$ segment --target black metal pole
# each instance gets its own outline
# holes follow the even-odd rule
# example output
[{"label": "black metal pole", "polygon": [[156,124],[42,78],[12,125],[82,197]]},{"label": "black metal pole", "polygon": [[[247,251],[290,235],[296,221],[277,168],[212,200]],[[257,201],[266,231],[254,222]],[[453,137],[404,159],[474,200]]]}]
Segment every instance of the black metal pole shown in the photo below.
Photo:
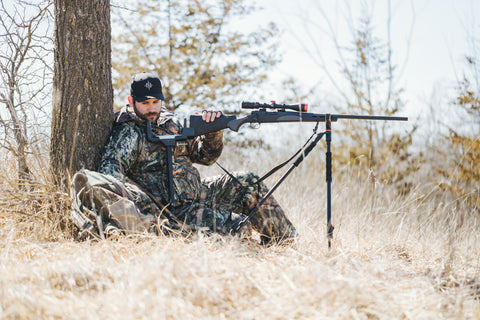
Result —
[{"label": "black metal pole", "polygon": [[331,193],[332,171],[332,164],[331,141],[331,135],[332,131],[331,122],[331,114],[326,114],[325,122],[326,124],[325,137],[326,135],[326,172],[327,194],[327,230],[328,248],[331,248],[331,242],[333,238],[333,231],[334,227],[332,226],[331,217]]},{"label": "black metal pole", "polygon": [[172,146],[168,145],[166,145],[167,159],[168,173],[169,191],[170,211],[173,216],[175,216],[175,205],[174,191],[173,170],[173,165],[172,150]]},{"label": "black metal pole", "polygon": [[176,218],[175,213],[175,207],[174,209],[175,203],[174,189],[173,170],[173,159],[172,148],[176,146],[175,136],[172,135],[168,136],[154,136],[152,132],[151,123],[148,119],[146,122],[146,127],[147,139],[152,142],[160,142],[166,147],[167,160],[169,197],[170,214],[169,214],[172,218]]}]

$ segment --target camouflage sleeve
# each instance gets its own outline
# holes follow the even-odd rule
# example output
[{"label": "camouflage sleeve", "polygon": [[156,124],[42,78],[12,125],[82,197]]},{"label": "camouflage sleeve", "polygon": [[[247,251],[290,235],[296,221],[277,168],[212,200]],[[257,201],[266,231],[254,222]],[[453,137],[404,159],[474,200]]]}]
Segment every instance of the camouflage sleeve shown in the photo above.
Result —
[{"label": "camouflage sleeve", "polygon": [[105,174],[113,176],[120,180],[124,180],[129,170],[136,159],[138,154],[138,147],[140,135],[131,126],[126,123],[114,127],[104,151],[99,169],[99,172]]},{"label": "camouflage sleeve", "polygon": [[218,131],[218,132],[206,134],[206,135],[198,137],[190,142],[189,146],[190,148],[190,158],[192,162],[201,164],[206,165],[210,165],[214,163],[218,158],[221,154],[223,149],[223,131]]}]

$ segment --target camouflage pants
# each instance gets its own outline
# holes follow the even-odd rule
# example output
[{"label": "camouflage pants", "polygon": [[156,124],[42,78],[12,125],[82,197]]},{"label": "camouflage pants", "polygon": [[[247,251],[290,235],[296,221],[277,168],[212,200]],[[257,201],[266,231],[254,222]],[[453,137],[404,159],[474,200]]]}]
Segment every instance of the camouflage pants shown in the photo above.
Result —
[{"label": "camouflage pants", "polygon": [[[163,210],[162,206],[137,185],[129,182],[122,182],[110,176],[87,170],[81,170],[73,177],[71,190],[72,202],[71,216],[75,224],[82,230],[86,229],[103,231],[112,224],[126,231],[136,232],[150,229],[161,221],[163,217],[168,217]],[[169,220],[179,227],[179,223],[192,229],[203,227],[210,231],[224,234],[229,232],[235,224],[248,214],[258,202],[269,190],[264,183],[257,183],[258,177],[251,173],[238,173],[233,176],[225,175],[207,178],[202,181],[200,200],[175,208],[175,221]],[[271,196],[258,209],[243,228],[247,233],[249,227],[260,233],[263,242],[267,242],[296,237],[295,229],[276,200]]]}]

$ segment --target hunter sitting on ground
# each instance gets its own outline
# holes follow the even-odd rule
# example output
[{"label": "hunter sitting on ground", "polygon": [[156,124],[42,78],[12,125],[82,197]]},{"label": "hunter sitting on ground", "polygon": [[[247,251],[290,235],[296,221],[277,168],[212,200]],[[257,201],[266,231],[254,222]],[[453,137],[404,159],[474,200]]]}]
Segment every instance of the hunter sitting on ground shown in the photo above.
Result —
[{"label": "hunter sitting on ground", "polygon": [[[169,192],[167,162],[165,147],[161,142],[154,143],[147,140],[146,125],[148,119],[152,124],[152,130],[155,135],[171,135],[182,131],[182,124],[161,105],[164,100],[160,79],[154,73],[141,73],[134,76],[131,85],[131,94],[128,98],[129,105],[115,115],[115,123],[104,152],[98,172],[83,170],[75,175],[72,184],[72,215],[77,226],[97,233],[104,237],[103,233],[113,229],[129,231],[155,230],[155,226],[164,218],[177,227],[181,225],[194,229],[204,227],[211,232],[228,234],[234,225],[242,219],[269,190],[263,182],[257,183],[258,177],[252,173],[223,174],[219,176],[202,179],[193,163],[212,165],[220,155],[223,148],[223,135],[221,131],[190,139],[184,144],[177,144],[173,150],[174,198],[175,216],[168,215],[164,206],[169,204]],[[262,204],[246,226],[260,232],[262,244],[293,238],[297,234],[294,227],[274,198],[270,197]],[[222,112],[203,111],[202,119],[207,122],[215,121]]]}]

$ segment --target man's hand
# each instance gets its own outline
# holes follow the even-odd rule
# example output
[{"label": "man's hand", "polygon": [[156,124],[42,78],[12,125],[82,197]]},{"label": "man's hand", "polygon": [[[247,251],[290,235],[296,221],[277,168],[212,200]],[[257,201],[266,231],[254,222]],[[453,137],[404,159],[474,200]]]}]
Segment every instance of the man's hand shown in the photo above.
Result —
[{"label": "man's hand", "polygon": [[202,114],[202,118],[205,122],[210,123],[208,122],[213,122],[222,115],[222,112],[220,111],[211,111],[203,110]]}]

